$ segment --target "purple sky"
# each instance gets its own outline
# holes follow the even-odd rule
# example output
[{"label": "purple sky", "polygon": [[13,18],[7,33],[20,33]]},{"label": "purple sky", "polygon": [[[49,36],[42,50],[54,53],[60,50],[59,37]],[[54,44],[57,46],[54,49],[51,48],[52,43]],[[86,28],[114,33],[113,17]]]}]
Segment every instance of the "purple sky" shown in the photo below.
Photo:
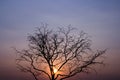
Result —
[{"label": "purple sky", "polygon": [[[28,32],[29,33],[33,33],[35,29],[35,27],[39,27],[41,24],[41,22],[50,24],[49,25],[49,27],[54,28],[61,27],[65,27],[70,24],[74,27],[80,29],[78,30],[82,30],[92,36],[91,39],[93,44],[92,46],[95,50],[98,49],[103,49],[108,48],[105,61],[108,64],[103,69],[99,69],[97,70],[101,72],[96,76],[98,77],[92,75],[91,73],[89,77],[88,75],[89,80],[90,80],[91,76],[94,80],[120,80],[120,61],[120,11],[120,0],[0,0],[0,79],[4,80],[8,80],[3,77],[7,77],[12,80],[22,79],[25,77],[23,76],[16,76],[16,78],[14,78],[15,74],[15,72],[13,68],[15,68],[14,63],[14,57],[13,59],[14,52],[11,47],[16,47],[20,49],[21,49],[25,48],[28,42],[26,40]],[[9,72],[14,72],[11,76]]]}]

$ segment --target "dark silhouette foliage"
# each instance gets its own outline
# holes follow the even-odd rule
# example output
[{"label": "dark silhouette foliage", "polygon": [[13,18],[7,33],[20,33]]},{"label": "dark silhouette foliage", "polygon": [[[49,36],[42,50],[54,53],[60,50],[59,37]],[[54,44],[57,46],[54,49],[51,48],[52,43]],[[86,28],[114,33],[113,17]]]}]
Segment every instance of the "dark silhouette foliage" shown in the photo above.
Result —
[{"label": "dark silhouette foliage", "polygon": [[98,64],[103,64],[103,60],[102,62],[101,57],[105,52],[107,50],[98,50],[97,52],[93,52],[91,48],[91,41],[88,36],[87,34],[82,31],[79,33],[77,33],[77,30],[71,27],[63,28],[58,28],[58,32],[57,30],[56,32],[49,29],[48,28],[45,24],[41,26],[43,27],[37,28],[37,31],[33,34],[28,36],[29,46],[28,44],[28,49],[24,49],[21,51],[20,51],[16,49],[17,57],[16,62],[18,69],[19,69],[24,72],[28,72],[32,74],[35,80],[40,80],[39,77],[40,76],[46,77],[50,79],[48,80],[64,80],[64,79],[72,77],[79,73],[88,73],[92,71],[90,70],[94,70],[94,66]]}]

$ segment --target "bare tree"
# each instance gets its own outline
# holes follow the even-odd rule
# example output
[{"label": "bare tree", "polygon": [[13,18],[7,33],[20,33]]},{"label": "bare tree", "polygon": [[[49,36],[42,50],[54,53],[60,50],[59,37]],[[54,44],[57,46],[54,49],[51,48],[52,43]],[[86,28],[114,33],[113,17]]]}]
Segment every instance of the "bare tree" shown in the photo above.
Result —
[{"label": "bare tree", "polygon": [[49,29],[48,29],[47,25],[43,25],[42,27],[36,29],[38,30],[32,35],[29,35],[28,38],[29,42],[28,49],[25,49],[21,51],[17,50],[15,51],[19,54],[18,55],[16,60],[17,66],[20,70],[24,72],[28,72],[32,74],[35,80],[40,80],[39,77],[41,76],[50,78],[48,79],[51,80],[64,80],[64,79],[72,77],[79,73],[83,73],[83,72],[87,73],[94,69],[94,66],[97,64],[103,64],[103,62],[100,58],[100,56],[104,54],[106,50],[100,50],[95,53],[92,51],[91,46],[91,39],[90,41],[88,35],[83,32],[77,33],[76,32],[78,31],[70,27],[66,28],[68,29],[62,28],[58,28],[58,32],[57,30],[56,32]]}]

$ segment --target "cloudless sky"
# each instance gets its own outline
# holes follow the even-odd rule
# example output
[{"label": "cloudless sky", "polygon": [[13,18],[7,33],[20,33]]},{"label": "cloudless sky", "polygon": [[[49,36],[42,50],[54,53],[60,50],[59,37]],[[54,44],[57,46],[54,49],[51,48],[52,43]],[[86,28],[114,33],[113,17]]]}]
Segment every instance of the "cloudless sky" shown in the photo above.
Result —
[{"label": "cloudless sky", "polygon": [[[120,71],[119,67],[120,67],[119,59],[120,57],[120,0],[0,0],[0,54],[1,62],[4,63],[6,56],[6,54],[13,54],[13,52],[10,48],[14,46],[23,49],[27,43],[26,38],[28,33],[33,33],[35,29],[35,27],[39,27],[41,24],[41,22],[46,23],[48,23],[50,28],[64,27],[68,26],[70,24],[74,27],[84,31],[84,32],[88,33],[91,37],[92,42],[95,49],[101,49],[108,48],[108,52],[107,53],[108,57],[107,60],[109,65],[108,70],[106,70],[106,74],[107,78],[109,74],[114,76],[111,76],[111,80],[115,80],[115,78],[119,77]],[[105,79],[108,80],[108,78]]]}]

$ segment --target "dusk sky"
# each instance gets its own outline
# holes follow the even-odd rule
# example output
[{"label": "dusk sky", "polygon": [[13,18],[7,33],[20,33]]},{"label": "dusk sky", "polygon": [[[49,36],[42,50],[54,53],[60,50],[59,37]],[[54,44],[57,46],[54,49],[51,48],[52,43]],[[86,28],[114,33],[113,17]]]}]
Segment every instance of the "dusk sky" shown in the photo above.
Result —
[{"label": "dusk sky", "polygon": [[[73,28],[74,27],[81,31],[82,30],[87,33],[91,36],[90,38],[92,41],[92,46],[94,50],[101,49],[108,49],[105,55],[105,60],[106,66],[101,69],[97,69],[98,73],[96,76],[94,73],[89,75],[85,75],[88,77],[82,78],[82,80],[120,80],[120,0],[0,0],[0,79],[3,80],[29,80],[29,78],[25,78],[25,76],[17,75],[15,74],[21,74],[15,70],[14,58],[15,53],[12,47],[15,47],[19,49],[23,49],[26,48],[28,43],[27,40],[28,33],[32,34],[33,32],[34,34],[35,29],[41,25],[41,23],[46,23],[48,24],[50,28],[55,29],[58,27],[65,27],[71,24]],[[77,78],[76,76],[75,80],[79,80],[78,76]]]}]

